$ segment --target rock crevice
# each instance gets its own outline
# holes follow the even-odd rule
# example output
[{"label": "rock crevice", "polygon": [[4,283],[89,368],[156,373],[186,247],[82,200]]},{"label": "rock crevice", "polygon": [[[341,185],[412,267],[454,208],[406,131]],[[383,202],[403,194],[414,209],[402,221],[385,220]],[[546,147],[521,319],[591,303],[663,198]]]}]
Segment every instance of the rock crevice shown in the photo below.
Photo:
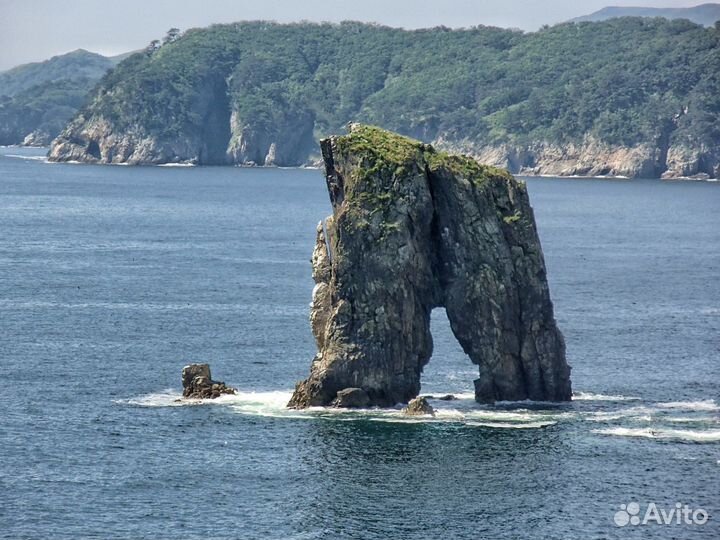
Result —
[{"label": "rock crevice", "polygon": [[363,389],[371,405],[387,406],[410,401],[419,394],[421,374],[433,351],[429,315],[434,307],[445,307],[453,332],[472,362],[480,366],[475,398],[481,402],[530,399],[560,401],[570,399],[571,391],[563,338],[555,323],[542,253],[525,187],[505,171],[477,164],[470,158],[440,153],[428,145],[369,126],[352,125],[350,135],[322,140],[321,145],[333,215],[317,227],[317,240],[312,259],[315,284],[310,319],[318,349],[308,379],[299,383],[289,405],[298,408],[336,403],[338,393],[350,388]]}]

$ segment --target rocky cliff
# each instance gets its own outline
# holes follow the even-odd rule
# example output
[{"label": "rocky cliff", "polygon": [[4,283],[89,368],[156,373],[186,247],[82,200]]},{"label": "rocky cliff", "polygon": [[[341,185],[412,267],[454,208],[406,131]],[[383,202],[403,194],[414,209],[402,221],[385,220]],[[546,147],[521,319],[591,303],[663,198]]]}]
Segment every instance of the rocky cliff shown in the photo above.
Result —
[{"label": "rocky cliff", "polygon": [[[226,113],[214,110],[197,137],[161,138],[148,133],[139,125],[129,129],[119,129],[103,117],[77,117],[52,143],[48,159],[61,162],[149,164],[180,163],[215,165],[300,166],[315,164],[318,151],[314,136],[315,121],[311,113],[288,119],[270,129],[259,129],[244,123],[236,112]],[[556,176],[651,178],[678,179],[682,178],[703,179],[720,177],[720,150],[700,144],[693,145],[680,142],[666,147],[649,144],[631,146],[611,145],[590,137],[578,143],[559,143],[539,142],[522,146],[513,144],[485,145],[466,140],[454,141],[441,134],[430,143],[439,149],[471,156],[481,163],[509,170],[512,174]]]},{"label": "rocky cliff", "polygon": [[353,388],[368,397],[357,402],[375,405],[406,403],[419,394],[421,373],[431,355],[430,313],[434,307],[445,306],[453,332],[472,362],[479,366],[479,377],[475,382],[476,399],[481,402],[501,400],[570,400],[571,388],[563,338],[555,322],[546,277],[544,261],[526,188],[505,171],[477,164],[473,159],[441,153],[429,146],[370,126],[352,125],[350,135],[323,140],[321,144],[333,215],[317,227],[317,242],[312,258],[315,285],[310,319],[318,350],[308,379],[299,383],[289,405],[298,408],[332,403]]},{"label": "rocky cliff", "polygon": [[230,111],[225,90],[221,88],[207,102],[198,116],[201,120],[196,130],[188,135],[165,137],[148,130],[140,123],[127,127],[120,127],[103,115],[79,116],[53,141],[49,153],[50,161],[64,162],[73,161],[89,163],[148,165],[170,163],[185,163],[210,165],[300,166],[308,162],[316,147],[313,137],[314,124],[312,115],[289,119],[279,125],[257,127],[243,121],[236,111]]},{"label": "rocky cliff", "polygon": [[453,142],[441,137],[433,143],[439,148],[453,152],[461,152],[471,156],[482,163],[507,169],[514,174],[527,175],[597,177],[656,178],[672,179],[687,178],[720,178],[720,151],[699,143],[689,144],[683,141],[667,142],[663,144],[612,145],[589,136],[576,143],[560,143],[540,142],[524,145],[503,144],[497,145],[479,145],[471,141]]},{"label": "rocky cliff", "polygon": [[98,111],[93,112],[83,111],[67,126],[53,142],[49,154],[50,161],[75,161],[89,163],[124,163],[136,165],[141,164],[186,163],[216,165],[230,164],[230,160],[225,149],[231,136],[229,101],[225,80],[212,74],[199,83],[198,95],[184,113],[193,123],[182,135],[176,131],[169,133],[140,121],[135,121],[131,118],[120,121]]},{"label": "rocky cliff", "polygon": [[[187,163],[298,166],[316,161],[320,154],[318,141],[324,134],[337,132],[351,120],[376,125],[423,141],[443,150],[466,154],[522,174],[648,177],[717,176],[720,165],[720,101],[717,74],[720,70],[720,32],[684,21],[653,19],[615,19],[602,23],[564,24],[529,33],[486,27],[452,30],[436,28],[416,32],[351,22],[337,24],[278,24],[256,21],[194,29],[128,57],[101,79],[78,114],[52,144],[50,160],[132,164]],[[0,110],[0,138],[4,129]]]},{"label": "rocky cliff", "polygon": [[[102,116],[77,117],[52,144],[49,155],[50,161],[73,161],[93,163],[117,163],[140,164],[185,163],[219,165],[299,166],[313,163],[317,151],[314,139],[315,118],[311,111],[283,116],[270,126],[256,127],[244,121],[238,112],[229,110],[228,99],[221,86],[214,89],[198,116],[203,119],[200,127],[189,137],[163,138],[147,132],[141,125],[121,129]],[[470,140],[455,141],[442,133],[432,141],[432,145],[442,150],[471,156],[481,163],[509,170],[512,174],[559,176],[650,178],[720,178],[720,150],[705,144],[666,140],[662,144],[612,145],[589,136],[576,143],[562,143],[539,142],[523,145],[504,144],[486,145]]]},{"label": "rocky cliff", "polygon": [[49,161],[66,162],[101,163],[154,164],[189,162],[197,163],[200,153],[200,143],[184,138],[164,141],[147,133],[139,126],[119,130],[112,122],[101,116],[86,117],[81,114],[53,141],[48,155]]}]

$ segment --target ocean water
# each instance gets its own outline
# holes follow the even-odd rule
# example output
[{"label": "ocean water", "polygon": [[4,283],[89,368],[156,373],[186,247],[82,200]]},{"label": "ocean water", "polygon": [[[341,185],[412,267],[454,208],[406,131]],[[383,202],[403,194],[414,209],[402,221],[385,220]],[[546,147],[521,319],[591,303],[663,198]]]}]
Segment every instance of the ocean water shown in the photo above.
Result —
[{"label": "ocean water", "polygon": [[[511,403],[482,407],[471,400],[476,370],[455,343],[442,309],[433,313],[434,355],[423,376],[423,393],[458,393],[457,402],[435,401],[436,418],[405,419],[397,409],[342,412],[326,409],[295,412],[283,408],[296,381],[307,375],[314,348],[307,318],[312,285],[309,262],[317,222],[331,211],[319,171],[221,168],[144,168],[47,164],[39,151],[5,147],[0,154],[0,538],[15,539],[521,539],[720,538],[720,185],[714,183],[529,178],[528,185],[544,248],[558,321],[566,337],[576,399],[571,404]],[[211,402],[179,404],[181,366],[194,361],[210,362],[214,377],[238,387],[241,393]],[[708,513],[706,524],[615,524],[616,514],[635,501],[641,519],[650,503],[669,513],[678,503]]]}]

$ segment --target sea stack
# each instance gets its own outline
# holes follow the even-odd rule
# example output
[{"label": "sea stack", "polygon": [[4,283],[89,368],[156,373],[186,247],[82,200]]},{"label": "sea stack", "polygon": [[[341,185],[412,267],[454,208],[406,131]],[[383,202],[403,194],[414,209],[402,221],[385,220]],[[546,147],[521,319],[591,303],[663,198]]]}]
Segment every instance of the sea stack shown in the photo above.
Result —
[{"label": "sea stack", "polygon": [[235,394],[238,392],[234,388],[227,386],[224,382],[212,380],[210,368],[209,364],[191,364],[184,367],[182,371],[183,397],[190,399],[214,399],[226,394]]},{"label": "sea stack", "polygon": [[310,319],[318,349],[308,378],[298,384],[288,406],[296,408],[334,404],[347,388],[360,389],[367,395],[367,406],[388,406],[409,402],[419,394],[421,373],[433,352],[429,315],[434,307],[445,307],[453,333],[472,362],[479,366],[479,377],[475,382],[475,400],[485,403],[509,400],[567,401],[571,398],[570,369],[566,361],[564,340],[554,318],[541,247],[525,185],[503,170],[479,164],[471,158],[438,152],[433,147],[375,127],[353,124],[348,135],[321,140],[327,185],[334,214],[317,226],[317,241],[312,257],[314,287]]}]

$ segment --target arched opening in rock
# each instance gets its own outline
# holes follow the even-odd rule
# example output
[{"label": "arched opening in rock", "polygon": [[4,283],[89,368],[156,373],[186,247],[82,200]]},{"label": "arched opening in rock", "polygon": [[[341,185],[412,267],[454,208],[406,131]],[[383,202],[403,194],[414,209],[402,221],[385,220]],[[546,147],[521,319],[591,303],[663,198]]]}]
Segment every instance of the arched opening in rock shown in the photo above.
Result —
[{"label": "arched opening in rock", "polygon": [[444,307],[434,308],[431,314],[431,333],[433,340],[433,353],[428,363],[423,370],[421,382],[421,394],[443,395],[448,394],[474,394],[474,379],[478,379],[478,368],[465,353],[453,333]]},{"label": "arched opening in rock", "polygon": [[[310,319],[318,347],[308,379],[299,382],[288,406],[299,408],[321,405],[354,406],[344,401],[346,395],[362,396],[363,405],[389,406],[407,402],[424,390],[461,390],[464,372],[473,383],[475,400],[482,403],[525,400],[564,401],[571,399],[570,368],[566,363],[564,341],[554,318],[541,249],[526,188],[505,172],[480,165],[471,158],[440,153],[425,145],[369,126],[353,125],[350,135],[323,140],[321,144],[333,214],[324,227],[319,226],[312,258],[315,288]],[[430,306],[445,306],[434,316],[435,330],[431,328]],[[435,362],[429,362],[433,352],[431,334],[435,334]],[[472,360],[469,364],[459,352],[459,344]],[[422,388],[421,374],[427,366],[426,388]],[[445,310],[453,330],[441,315]],[[333,258],[328,255],[328,236]]]},{"label": "arched opening in rock", "polygon": [[101,152],[99,144],[96,140],[89,140],[87,147],[87,153],[93,157],[97,159],[101,159]]}]

